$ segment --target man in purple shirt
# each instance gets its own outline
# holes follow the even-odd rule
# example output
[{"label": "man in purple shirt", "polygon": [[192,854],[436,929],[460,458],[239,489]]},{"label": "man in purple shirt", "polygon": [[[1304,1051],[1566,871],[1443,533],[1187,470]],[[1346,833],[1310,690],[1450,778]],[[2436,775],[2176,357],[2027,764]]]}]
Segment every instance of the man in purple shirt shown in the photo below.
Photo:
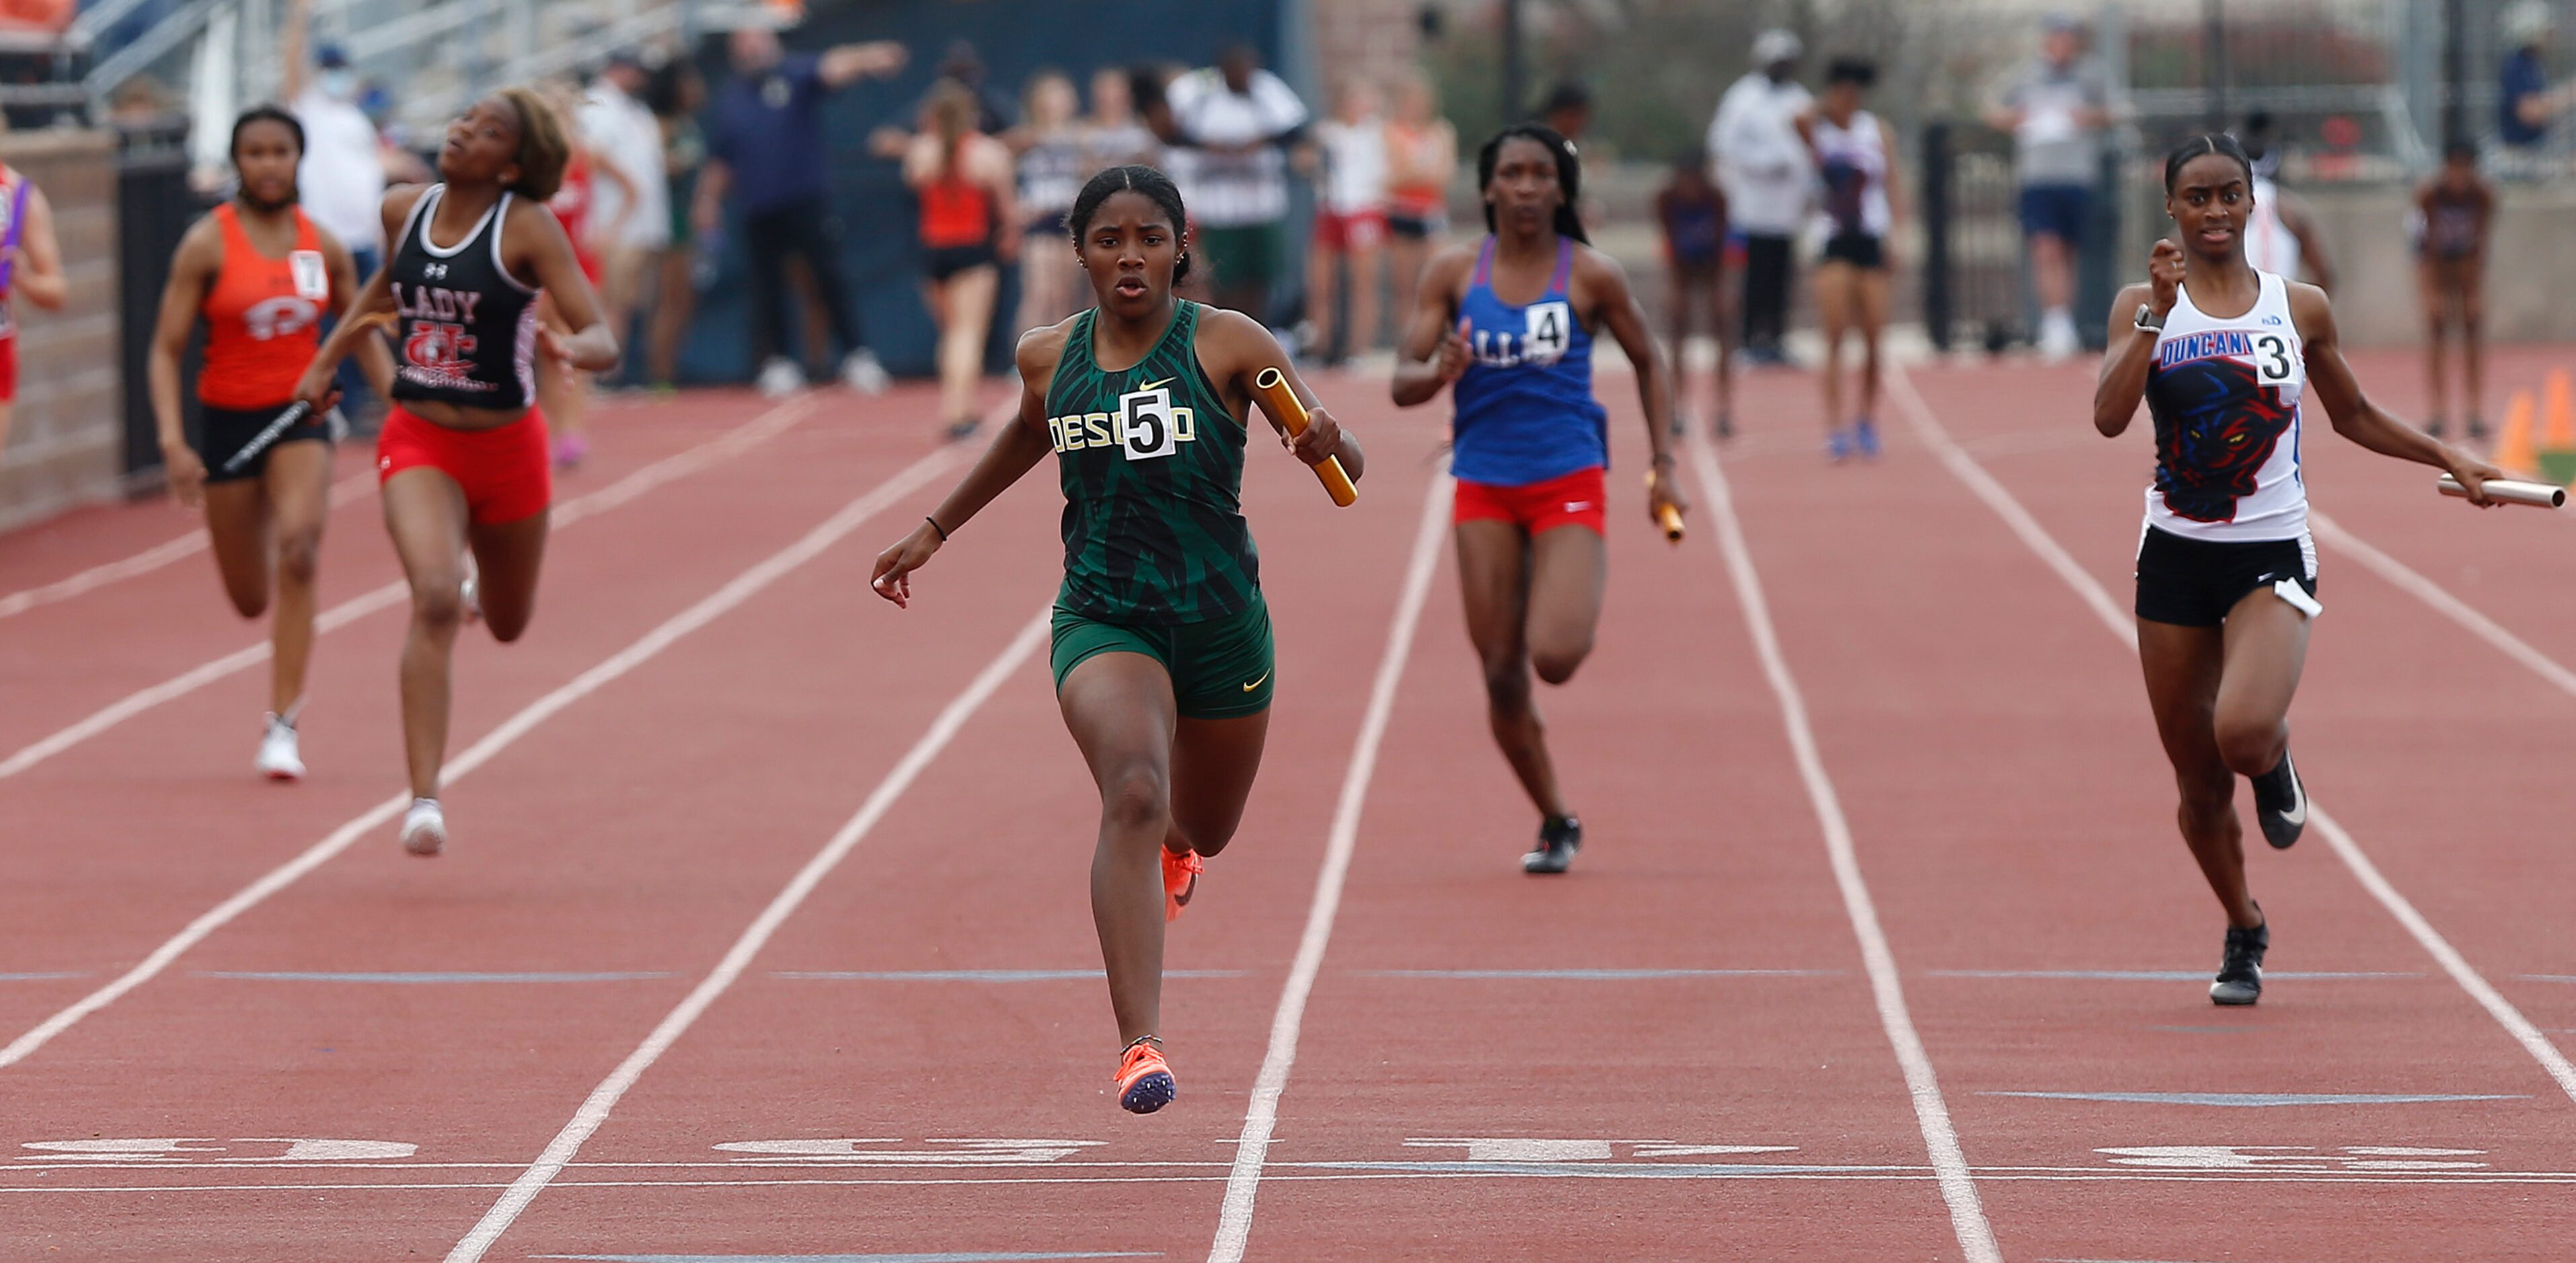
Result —
[{"label": "man in purple shirt", "polygon": [[844,353],[840,375],[852,387],[872,394],[885,388],[886,374],[862,340],[856,316],[842,287],[826,178],[827,156],[820,115],[822,97],[864,77],[889,75],[905,65],[906,50],[891,41],[839,45],[819,54],[784,54],[775,33],[762,27],[734,31],[729,45],[734,76],[717,94],[707,111],[709,156],[702,170],[693,208],[694,227],[703,235],[719,228],[725,197],[734,199],[751,262],[754,348],[762,361],[757,385],[771,397],[792,393],[804,384],[804,371],[786,349],[784,267],[791,254],[804,257],[833,335]]}]

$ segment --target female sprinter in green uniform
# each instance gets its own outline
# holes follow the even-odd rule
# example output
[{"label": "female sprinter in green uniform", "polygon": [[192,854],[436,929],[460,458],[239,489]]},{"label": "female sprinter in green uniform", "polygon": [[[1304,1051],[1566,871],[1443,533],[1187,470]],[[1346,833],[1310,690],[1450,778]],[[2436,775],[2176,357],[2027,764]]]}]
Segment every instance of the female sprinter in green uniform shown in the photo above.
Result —
[{"label": "female sprinter in green uniform", "polygon": [[1164,925],[1191,899],[1202,857],[1221,851],[1236,829],[1263,750],[1273,679],[1272,637],[1252,540],[1238,503],[1253,379],[1275,366],[1310,405],[1312,425],[1286,446],[1310,466],[1336,456],[1353,480],[1363,473],[1361,450],[1311,398],[1280,346],[1255,319],[1172,296],[1188,269],[1185,210],[1174,183],[1153,167],[1121,166],[1098,173],[1080,192],[1068,217],[1076,252],[1097,296],[1094,309],[1023,335],[1015,355],[1024,384],[1020,413],[937,510],[875,562],[874,588],[899,606],[908,604],[910,576],[991,500],[1053,451],[1060,459],[1066,574],[1054,613],[1051,663],[1062,713],[1101,791],[1102,811],[1092,873],[1092,905],[1123,1050],[1116,1081],[1123,1108],[1147,1114],[1172,1101],[1176,1088],[1157,1037]]}]

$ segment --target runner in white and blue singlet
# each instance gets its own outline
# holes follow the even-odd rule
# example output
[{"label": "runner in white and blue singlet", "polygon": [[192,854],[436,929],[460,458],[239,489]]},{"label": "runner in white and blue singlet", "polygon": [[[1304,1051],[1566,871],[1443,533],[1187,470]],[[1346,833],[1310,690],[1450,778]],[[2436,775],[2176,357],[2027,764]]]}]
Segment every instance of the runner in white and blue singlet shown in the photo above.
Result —
[{"label": "runner in white and blue singlet", "polygon": [[1525,872],[1562,873],[1582,840],[1580,826],[1563,798],[1531,695],[1530,675],[1558,685],[1569,679],[1591,649],[1606,571],[1606,412],[1591,390],[1591,345],[1596,330],[1607,329],[1635,364],[1652,457],[1647,513],[1687,507],[1671,477],[1669,369],[1618,264],[1590,247],[1578,217],[1579,169],[1572,145],[1546,127],[1524,123],[1504,130],[1486,143],[1477,160],[1490,235],[1480,244],[1449,246],[1426,266],[1392,389],[1397,404],[1414,407],[1452,386],[1455,531],[1470,634],[1482,659],[1493,732],[1542,818],[1538,847],[1523,857]]},{"label": "runner in white and blue singlet", "polygon": [[2136,560],[2137,637],[2149,698],[2181,795],[2178,819],[2186,842],[2229,918],[2222,963],[2209,992],[2214,1004],[2247,1005],[2258,1000],[2269,924],[2248,890],[2234,795],[2238,775],[2252,780],[2261,832],[2275,849],[2296,843],[2308,816],[2307,797],[2288,753],[2287,711],[2298,684],[2312,620],[2320,611],[2299,448],[2305,404],[2316,402],[2339,434],[2375,452],[2448,470],[2484,506],[2483,482],[2500,471],[2393,418],[2366,399],[2340,352],[2334,313],[2322,289],[2251,268],[2243,252],[2244,229],[2257,204],[2252,163],[2233,137],[2202,135],[2170,154],[2165,170],[2166,207],[2184,244],[2157,242],[2147,284],[2129,284],[2114,303],[2092,420],[2106,437],[2124,433],[2143,400],[2153,417],[2158,464]]}]

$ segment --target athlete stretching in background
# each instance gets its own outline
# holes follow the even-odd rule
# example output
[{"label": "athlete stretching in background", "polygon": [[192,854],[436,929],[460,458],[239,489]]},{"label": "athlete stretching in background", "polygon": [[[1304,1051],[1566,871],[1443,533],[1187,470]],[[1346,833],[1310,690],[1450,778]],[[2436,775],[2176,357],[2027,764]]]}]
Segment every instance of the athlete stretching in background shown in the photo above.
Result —
[{"label": "athlete stretching in background", "polygon": [[[348,248],[315,225],[296,204],[305,133],[295,117],[272,105],[243,112],[232,128],[231,155],[239,179],[236,196],[190,226],[174,254],[148,358],[148,386],[169,485],[182,506],[204,508],[212,551],[227,594],[241,616],[253,619],[269,608],[274,571],[270,707],[255,767],[273,780],[295,780],[304,774],[296,726],[314,632],[316,571],[325,520],[336,415],[303,410],[291,419],[298,381],[319,345],[321,317],[345,312],[362,285]],[[201,318],[208,333],[197,388],[203,412],[203,451],[188,444],[181,411],[180,369],[188,338]],[[361,341],[361,365],[379,395],[390,387],[391,366],[380,338]]]},{"label": "athlete stretching in background", "polygon": [[1542,817],[1538,846],[1522,858],[1525,872],[1564,873],[1581,843],[1581,826],[1560,789],[1530,684],[1532,672],[1552,685],[1567,682],[1591,649],[1605,581],[1607,419],[1590,386],[1593,330],[1607,328],[1635,365],[1652,458],[1647,510],[1688,507],[1672,476],[1670,378],[1666,361],[1618,263],[1592,248],[1576,215],[1580,174],[1572,144],[1543,126],[1523,123],[1500,131],[1479,151],[1478,170],[1490,235],[1481,242],[1449,247],[1433,257],[1418,289],[1391,392],[1397,405],[1414,407],[1452,386],[1456,543],[1469,634],[1482,662],[1493,734]]},{"label": "athlete stretching in background", "polygon": [[1164,927],[1192,898],[1202,863],[1232,839],[1260,762],[1275,679],[1271,625],[1257,577],[1257,556],[1239,501],[1253,379],[1277,367],[1312,410],[1312,425],[1287,446],[1310,466],[1337,456],[1353,480],[1363,473],[1360,448],[1313,400],[1270,332],[1245,314],[1174,298],[1172,288],[1189,270],[1184,204],[1168,176],[1148,166],[1119,166],[1094,175],[1074,200],[1068,224],[1097,306],[1021,337],[1015,357],[1024,383],[1020,412],[934,513],[875,561],[875,590],[899,606],[909,603],[909,578],[981,509],[1053,451],[1064,496],[1065,579],[1054,611],[1051,661],[1061,712],[1097,783],[1102,802],[1090,894],[1123,1051],[1116,1080],[1122,1108],[1148,1114],[1171,1102],[1177,1090],[1158,1038]]},{"label": "athlete stretching in background", "polygon": [[[547,534],[552,481],[545,420],[535,404],[533,356],[551,356],[564,368],[604,372],[618,361],[618,349],[565,231],[544,202],[556,192],[570,153],[561,118],[534,91],[513,87],[480,99],[450,125],[437,161],[441,184],[391,190],[380,208],[391,256],[306,371],[297,395],[318,407],[328,402],[333,373],[374,312],[398,313],[399,361],[377,455],[386,524],[411,586],[412,618],[399,666],[405,743],[413,800],[401,827],[402,846],[413,855],[437,855],[449,836],[439,797],[451,701],[451,659],[456,633],[469,612],[478,613],[497,641],[516,641],[529,622]],[[569,335],[538,325],[539,295],[550,295]],[[469,592],[464,555],[470,548],[478,576]]]},{"label": "athlete stretching in background", "polygon": [[2138,646],[2151,706],[2181,794],[2177,823],[2230,924],[2210,999],[2220,1005],[2252,1005],[2259,997],[2269,924],[2248,888],[2234,796],[2237,776],[2251,779],[2261,831],[2275,849],[2296,843],[2308,816],[2307,798],[2289,755],[2286,715],[2300,677],[2312,618],[2321,612],[2300,455],[2304,397],[2313,392],[2339,434],[2373,451],[2448,470],[2482,506],[2484,479],[2502,476],[2493,467],[2393,419],[2366,398],[2340,351],[2334,312],[2321,289],[2250,268],[2242,252],[2243,231],[2255,205],[2252,161],[2230,136],[2200,136],[2173,151],[2165,166],[2166,208],[2185,244],[2156,243],[2148,283],[2127,285],[2115,301],[2092,417],[2099,432],[2115,438],[2126,430],[2143,398],[2153,416],[2157,466],[2135,564]]}]

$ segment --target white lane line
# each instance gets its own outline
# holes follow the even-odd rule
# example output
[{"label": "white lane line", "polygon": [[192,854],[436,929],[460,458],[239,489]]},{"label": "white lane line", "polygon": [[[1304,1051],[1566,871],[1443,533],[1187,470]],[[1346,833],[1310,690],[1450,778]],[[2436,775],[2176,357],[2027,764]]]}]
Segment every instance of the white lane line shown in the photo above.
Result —
[{"label": "white lane line", "polygon": [[1692,462],[1703,488],[1744,620],[1779,706],[1787,736],[1821,831],[1869,979],[1880,1021],[1902,1071],[1932,1167],[1956,1237],[1969,1263],[2003,1262],[1927,1052],[1912,1021],[1897,966],[1860,867],[1847,820],[1817,746],[1802,693],[1784,658],[1760,578],[1750,555],[1728,483],[1709,443],[1696,437],[1689,444]]},{"label": "white lane line", "polygon": [[[209,542],[204,530],[196,530],[116,561],[101,564],[50,583],[0,596],[0,620],[159,569],[208,548]],[[328,497],[329,506],[335,509],[371,494],[377,475],[370,469],[331,484]]]},{"label": "white lane line", "polygon": [[[807,417],[811,409],[811,397],[799,396],[720,436],[657,461],[594,493],[555,506],[551,526],[558,529],[627,502],[662,485],[728,459],[779,434]],[[130,718],[270,659],[272,646],[264,641],[204,663],[162,682],[137,691],[1,759],[0,780],[17,775]],[[397,580],[340,603],[316,616],[316,635],[330,632],[372,613],[403,602],[408,594],[404,582]]]},{"label": "white lane line", "polygon": [[1305,1009],[1328,945],[1356,841],[1359,822],[1379,750],[1437,564],[1455,487],[1443,464],[1427,492],[1404,583],[1359,734],[1355,742],[1330,827],[1327,850],[1298,949],[1275,1012],[1269,1042],[1246,1113],[1224,1195],[1218,1229],[1208,1257],[1210,1263],[1238,1263],[1244,1256],[1267,1152],[1275,1128],[1279,1103],[1293,1066]]},{"label": "white lane line", "polygon": [[805,864],[744,931],[717,965],[584,1100],[568,1123],[448,1254],[448,1263],[473,1263],[481,1258],[549,1183],[562,1173],[628,1090],[748,968],[753,958],[800,905],[871,830],[989,697],[1032,656],[1049,633],[1051,607],[1041,609],[1000,653],[942,711],[908,753],[890,771],[853,817]]},{"label": "white lane line", "polygon": [[2576,674],[2541,652],[2431,580],[2348,531],[2330,517],[2311,508],[2310,520],[2317,537],[2348,553],[2386,581],[2413,596],[2570,696],[2576,696]]},{"label": "white lane line", "polygon": [[[2498,992],[2430,922],[2389,882],[2355,840],[2333,816],[2311,802],[2311,818],[2332,849],[2361,883],[2464,991],[2484,1009],[2535,1060],[2570,1100],[2576,1103],[2576,1066],[2548,1039],[2547,1035]],[[2135,651],[2136,626],[2098,581],[2076,563],[1999,482],[1995,481],[1952,439],[1900,366],[1887,373],[1888,390],[1926,445],[2084,600],[2113,634]],[[2342,544],[2367,562],[2363,547],[2346,532]]]},{"label": "white lane line", "polygon": [[[797,541],[757,563],[626,647],[520,710],[447,764],[444,777],[451,784],[483,765],[547,719],[662,653],[678,640],[737,607],[785,575],[818,556],[876,514],[954,465],[963,449],[944,446],[848,504]],[[294,859],[274,869],[198,917],[129,970],[0,1048],[0,1069],[22,1061],[59,1034],[158,975],[176,959],[217,930],[338,855],[368,831],[380,827],[408,805],[407,790],[382,801],[348,821]]]}]

